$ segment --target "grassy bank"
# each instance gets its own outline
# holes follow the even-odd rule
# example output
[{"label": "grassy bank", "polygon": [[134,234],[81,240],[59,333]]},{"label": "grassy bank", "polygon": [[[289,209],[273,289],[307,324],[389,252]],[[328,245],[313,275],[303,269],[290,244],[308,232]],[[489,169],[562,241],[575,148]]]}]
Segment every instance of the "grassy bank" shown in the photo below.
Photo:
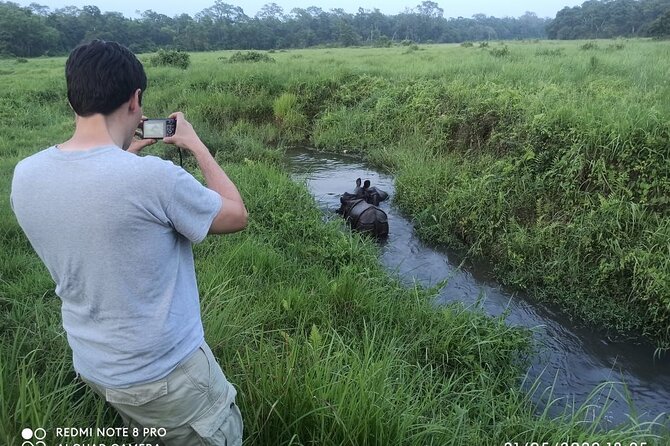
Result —
[{"label": "grassy bank", "polygon": [[356,49],[274,53],[277,63],[221,65],[214,55],[199,55],[195,63],[224,70],[223,78],[204,71],[185,82],[195,91],[206,91],[208,102],[196,110],[202,120],[235,133],[250,126],[263,126],[267,142],[305,142],[325,150],[359,152],[397,174],[397,203],[415,219],[422,235],[428,240],[449,245],[490,261],[501,281],[557,303],[584,322],[606,328],[612,336],[647,337],[661,347],[669,345],[670,325],[670,159],[666,154],[670,129],[670,87],[666,78],[670,48],[666,42],[626,41],[513,43],[463,46],[428,46],[424,48]]},{"label": "grassy bank", "polygon": [[[328,106],[317,116],[311,137],[318,148],[359,150],[397,173],[397,203],[416,220],[425,239],[465,250],[491,261],[500,280],[554,301],[587,322],[610,328],[612,333],[648,337],[667,347],[670,324],[670,161],[666,153],[670,134],[669,89],[658,61],[670,50],[666,42],[599,43],[600,49],[572,44],[562,49],[514,45],[499,57],[484,50],[458,48],[464,59],[438,78],[428,72],[420,78],[392,79],[382,76],[358,76],[343,83]],[[420,66],[422,57],[439,62],[438,49],[407,57]]]},{"label": "grassy bank", "polygon": [[[503,322],[453,306],[435,310],[426,291],[405,288],[387,275],[377,262],[375,245],[344,232],[336,222],[324,222],[305,186],[293,184],[279,166],[280,150],[267,148],[312,137],[322,147],[361,150],[398,170],[400,198],[410,204],[413,191],[426,190],[423,181],[411,188],[413,178],[433,181],[421,173],[410,175],[423,156],[448,156],[425,144],[425,129],[406,123],[399,129],[385,128],[374,118],[365,132],[358,132],[358,117],[347,127],[336,119],[337,109],[348,108],[353,116],[381,98],[384,91],[410,84],[418,64],[395,70],[384,64],[389,53],[366,50],[278,53],[274,64],[225,64],[215,54],[196,54],[190,69],[150,68],[145,114],[158,117],[178,108],[186,112],[243,192],[251,217],[249,229],[237,235],[209,238],[195,249],[206,336],[227,375],[239,390],[238,401],[245,416],[246,444],[272,445],[311,444],[501,445],[508,441],[612,441],[663,444],[668,440],[651,433],[651,426],[632,423],[602,433],[600,420],[587,407],[556,419],[535,410],[528,395],[520,390],[526,356],[530,354],[527,333],[507,327]],[[121,425],[95,396],[75,381],[52,282],[15,222],[7,200],[12,169],[19,159],[68,136],[73,122],[65,102],[62,59],[44,59],[19,65],[0,61],[0,190],[5,198],[0,207],[0,444],[15,445],[22,427],[44,427],[51,431],[56,427],[104,427]],[[343,136],[379,132],[379,145],[325,143],[328,134]],[[430,52],[467,50],[459,47],[437,48],[414,54],[391,48],[393,57],[422,57]],[[443,67],[426,64],[425,83],[442,75]],[[384,140],[382,131],[398,133],[397,145]],[[378,110],[401,109],[401,102]],[[171,152],[156,148],[152,151],[168,157]]]}]

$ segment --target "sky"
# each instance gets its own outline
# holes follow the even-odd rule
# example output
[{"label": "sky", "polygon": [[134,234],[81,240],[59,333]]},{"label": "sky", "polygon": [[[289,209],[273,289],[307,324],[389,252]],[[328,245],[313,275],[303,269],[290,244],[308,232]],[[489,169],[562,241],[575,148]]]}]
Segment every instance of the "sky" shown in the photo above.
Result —
[{"label": "sky", "polygon": [[[497,17],[511,16],[517,18],[529,10],[541,17],[554,17],[559,10],[566,6],[574,6],[582,4],[585,0],[519,0],[511,1],[489,0],[444,0],[436,2],[444,11],[444,17],[469,17],[479,13]],[[117,0],[113,1],[87,0],[14,0],[14,2],[26,6],[33,2],[48,6],[52,10],[70,5],[80,7],[87,5],[96,5],[102,12],[111,11],[120,12],[127,17],[139,17],[136,11],[152,10],[172,17],[185,12],[192,16],[215,3],[215,0],[191,0],[186,2],[174,0]],[[286,14],[296,7],[301,8],[316,6],[326,11],[335,8],[342,8],[347,12],[354,13],[361,7],[368,9],[378,8],[381,12],[388,15],[397,14],[407,8],[414,8],[423,0],[249,0],[245,1],[231,0],[222,0],[223,2],[241,7],[248,16],[254,16],[264,4],[274,2],[283,8]]]}]

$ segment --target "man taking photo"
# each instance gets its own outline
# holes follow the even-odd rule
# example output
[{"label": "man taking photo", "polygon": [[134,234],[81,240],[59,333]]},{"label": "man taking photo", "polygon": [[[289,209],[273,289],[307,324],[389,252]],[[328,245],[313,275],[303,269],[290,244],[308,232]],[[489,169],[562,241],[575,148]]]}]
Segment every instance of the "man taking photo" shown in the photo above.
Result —
[{"label": "man taking photo", "polygon": [[[135,427],[144,441],[169,445],[241,445],[243,420],[235,403],[236,390],[227,380],[204,339],[192,247],[208,235],[240,231],[247,225],[247,211],[237,188],[220,167],[181,112],[170,115],[177,120],[175,135],[162,140],[190,151],[202,171],[207,188],[182,168],[153,156],[139,157],[138,153],[156,140],[132,140],[142,117],[142,96],[148,82],[141,63],[128,49],[116,43],[97,40],[73,49],[66,63],[67,96],[76,117],[73,137],[24,159],[15,167],[10,200],[18,222],[56,283],[56,293],[62,301],[63,324],[73,356],[74,369],[89,386],[117,410],[132,433]],[[162,438],[145,438],[141,435],[152,428],[164,429]]]}]

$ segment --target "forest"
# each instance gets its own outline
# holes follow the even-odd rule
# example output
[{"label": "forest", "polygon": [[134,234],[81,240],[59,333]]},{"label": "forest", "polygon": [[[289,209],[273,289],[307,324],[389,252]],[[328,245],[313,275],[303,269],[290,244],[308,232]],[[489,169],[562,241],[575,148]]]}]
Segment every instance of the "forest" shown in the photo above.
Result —
[{"label": "forest", "polygon": [[590,39],[624,37],[661,37],[670,35],[670,0],[602,0],[590,0],[585,2],[580,6],[566,7],[557,13],[556,18],[547,25],[546,31],[548,39]]},{"label": "forest", "polygon": [[32,3],[27,8],[12,2],[0,2],[0,57],[33,57],[45,55],[63,55],[80,43],[96,38],[119,41],[135,52],[151,52],[161,48],[197,51],[236,49],[260,49],[301,48],[320,46],[343,47],[363,45],[385,47],[394,42],[409,41],[419,43],[454,43],[472,41],[541,39],[590,39],[594,38],[663,36],[670,34],[670,0],[590,0],[579,6],[560,10],[554,19],[538,17],[534,12],[527,12],[518,18],[508,17],[498,18],[477,13],[470,18],[446,18],[444,9],[435,2],[427,0],[397,15],[385,15],[380,10],[359,8],[355,15],[340,8],[325,11],[320,7],[293,8],[289,13],[275,3],[268,3],[253,17],[248,16],[241,7],[216,0],[214,4],[191,17],[187,14],[176,14],[172,17],[149,10],[144,11],[139,18],[128,18],[119,12],[101,12],[99,7],[91,5],[80,8],[72,6],[51,10],[48,6]]},{"label": "forest", "polygon": [[476,40],[544,38],[547,19],[538,18],[534,13],[527,13],[518,18],[497,18],[479,14],[471,18],[446,19],[442,8],[432,1],[424,1],[416,7],[394,16],[385,15],[377,9],[370,10],[361,8],[353,15],[341,9],[325,11],[318,7],[296,8],[287,13],[276,3],[268,3],[253,17],[249,17],[241,7],[216,0],[215,4],[203,10],[192,17],[187,14],[178,14],[172,17],[149,10],[143,12],[140,19],[125,18],[120,12],[102,12],[97,6],[69,7],[54,10],[34,3],[25,8],[10,2],[0,2],[0,53],[24,57],[64,54],[81,42],[97,38],[119,41],[135,52],[149,52],[161,47],[193,51],[236,49],[304,48],[320,45],[337,46],[353,46],[361,44],[386,46],[394,40],[412,40],[418,42],[457,42]]}]

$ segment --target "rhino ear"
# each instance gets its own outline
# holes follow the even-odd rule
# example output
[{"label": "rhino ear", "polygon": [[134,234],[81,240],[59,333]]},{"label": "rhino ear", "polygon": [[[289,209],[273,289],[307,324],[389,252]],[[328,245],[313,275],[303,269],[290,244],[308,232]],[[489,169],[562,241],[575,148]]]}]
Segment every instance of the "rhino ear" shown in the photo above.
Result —
[{"label": "rhino ear", "polygon": [[356,181],[356,186],[360,187],[361,183],[361,178],[357,178]]},{"label": "rhino ear", "polygon": [[364,188],[367,188],[365,189],[369,188],[371,183],[370,184],[370,180],[365,180],[364,184]]}]

